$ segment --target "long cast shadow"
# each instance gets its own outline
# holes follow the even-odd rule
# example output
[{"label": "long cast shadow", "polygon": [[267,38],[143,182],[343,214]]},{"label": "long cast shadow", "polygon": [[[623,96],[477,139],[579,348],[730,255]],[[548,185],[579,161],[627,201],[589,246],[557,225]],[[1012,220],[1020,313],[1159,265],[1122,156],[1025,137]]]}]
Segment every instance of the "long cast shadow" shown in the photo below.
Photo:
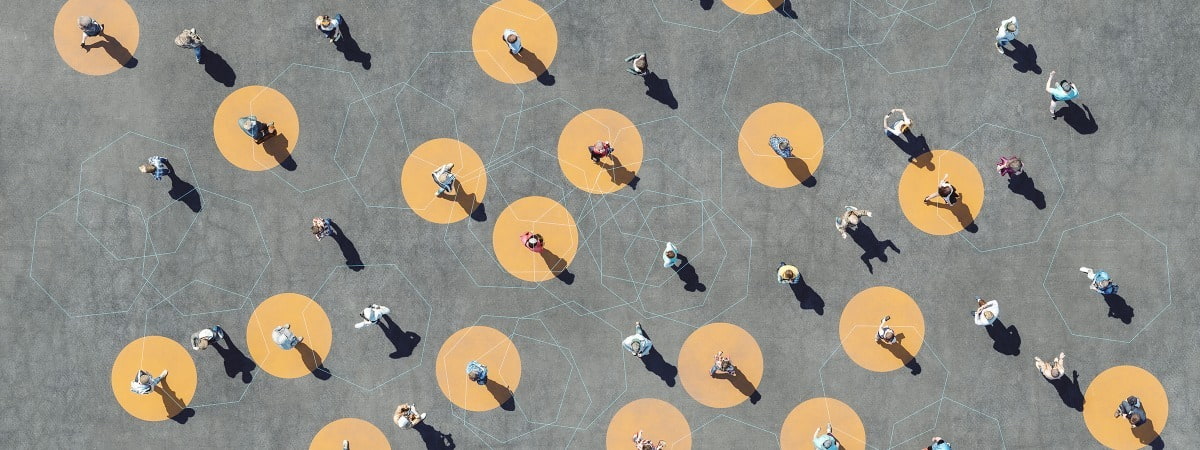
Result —
[{"label": "long cast shadow", "polygon": [[860,260],[867,266],[869,273],[873,273],[873,267],[870,261],[872,259],[878,259],[881,263],[885,263],[889,260],[886,251],[889,247],[898,254],[900,250],[891,240],[881,241],[878,239],[872,229],[865,223],[860,222],[855,230],[847,232],[858,246],[863,250]]},{"label": "long cast shadow", "polygon": [[361,50],[356,40],[352,37],[349,26],[344,17],[339,26],[343,37],[335,42],[335,48],[344,55],[345,59],[349,61],[361,63],[364,70],[369,70],[371,67],[371,54],[365,52]]},{"label": "long cast shadow", "polygon": [[227,87],[234,86],[236,79],[236,74],[231,66],[224,60],[222,56],[206,46],[202,48],[202,61],[206,73],[215,81],[222,84]]},{"label": "long cast shadow", "polygon": [[800,158],[793,157],[789,158],[783,158],[789,170],[798,181],[800,181],[803,186],[812,187],[816,185],[817,181],[813,175],[806,162]]},{"label": "long cast shadow", "polygon": [[1027,172],[1022,172],[1022,174],[1010,176],[1008,183],[1008,188],[1014,193],[1021,195],[1034,204],[1039,210],[1045,209],[1047,205],[1044,193],[1036,188],[1033,180],[1029,176]]},{"label": "long cast shadow", "polygon": [[704,10],[710,10],[714,7],[715,0],[700,0],[699,3],[700,7]]},{"label": "long cast shadow", "polygon": [[802,309],[811,309],[819,315],[823,315],[825,303],[822,297],[805,282],[802,275],[797,274],[797,283],[789,285],[797,301],[799,302]]},{"label": "long cast shadow", "polygon": [[1089,109],[1086,105],[1072,101],[1066,101],[1067,106],[1056,111],[1055,115],[1063,117],[1065,122],[1081,134],[1090,134],[1095,133],[1098,129],[1098,125]]},{"label": "long cast shadow", "polygon": [[250,358],[245,355],[234,343],[226,332],[223,339],[225,349],[215,341],[212,345],[217,351],[223,359],[223,364],[228,377],[235,378],[240,372],[242,375],[242,381],[247,384],[251,382],[253,378],[252,372],[257,368],[256,363]]},{"label": "long cast shadow", "polygon": [[1019,355],[1020,351],[1021,338],[1015,325],[1010,325],[1006,327],[1000,319],[996,318],[992,325],[984,327],[990,338],[994,341],[993,348],[998,352],[1002,354],[1014,356]]},{"label": "long cast shadow", "polygon": [[430,426],[424,421],[414,426],[414,428],[419,434],[428,450],[450,450],[455,449],[456,445],[451,434],[445,434]]},{"label": "long cast shadow", "polygon": [[[159,389],[165,407],[169,417],[173,420],[181,424],[187,423],[188,418],[194,415],[194,410],[184,407],[185,403],[171,388],[169,384],[169,377],[161,380],[156,387]],[[186,410],[189,414],[183,414]]]},{"label": "long cast shadow", "polygon": [[289,140],[282,134],[278,134],[269,137],[261,144],[267,154],[274,158],[285,170],[294,171],[297,169],[297,165],[293,157],[288,151]]},{"label": "long cast shadow", "polygon": [[1153,449],[1160,449],[1165,448],[1165,444],[1155,427],[1153,421],[1147,418],[1146,422],[1135,428],[1131,429],[1131,431],[1136,438],[1143,444],[1149,446]]},{"label": "long cast shadow", "polygon": [[651,347],[650,353],[640,358],[646,369],[653,373],[665,382],[668,387],[674,387],[676,383],[675,379],[678,373],[678,368],[665,360],[655,347]]},{"label": "long cast shadow", "polygon": [[192,212],[197,213],[201,211],[202,207],[199,191],[191,184],[183,180],[178,177],[174,168],[168,160],[166,164],[170,171],[167,175],[171,181],[171,187],[168,193],[171,199],[184,203]]},{"label": "long cast shadow", "polygon": [[541,84],[549,86],[555,84],[555,78],[549,73],[545,64],[539,59],[535,53],[523,47],[518,54],[512,56],[518,61],[525,65],[529,71],[537,76],[537,79]]},{"label": "long cast shadow", "polygon": [[930,170],[934,169],[931,150],[924,135],[918,136],[914,135],[910,129],[905,130],[903,134],[904,138],[888,133],[884,133],[896,145],[909,156],[908,161],[916,166]]},{"label": "long cast shadow", "polygon": [[567,270],[567,262],[563,259],[555,254],[549,248],[544,248],[540,254],[544,260],[548,269],[561,281],[568,285],[573,284],[575,276]]},{"label": "long cast shadow", "polygon": [[738,370],[736,375],[722,374],[717,374],[713,376],[716,378],[729,380],[734,387],[739,390],[742,395],[747,396],[752,404],[757,404],[762,398],[761,394],[746,377],[743,371]]},{"label": "long cast shadow", "polygon": [[922,372],[922,368],[915,358],[907,349],[903,347],[902,343],[905,337],[903,333],[896,334],[897,343],[885,345],[881,343],[879,344],[892,353],[894,357],[903,362],[905,367],[909,369],[912,375],[918,375]]},{"label": "long cast shadow", "polygon": [[679,267],[675,270],[680,280],[684,282],[684,289],[689,292],[697,291],[702,292],[706,292],[706,286],[700,282],[699,276],[696,271],[693,265],[690,264],[686,256],[679,254],[678,257],[680,260]]},{"label": "long cast shadow", "polygon": [[1117,294],[1104,294],[1104,299],[1109,308],[1107,315],[1117,319],[1126,324],[1130,324],[1134,315],[1134,309],[1126,302],[1124,298]]},{"label": "long cast shadow", "polygon": [[642,78],[647,89],[645,94],[651,98],[673,109],[678,109],[679,105],[670,87],[669,80],[660,78],[656,73],[651,72]]},{"label": "long cast shadow", "polygon": [[365,266],[355,246],[345,235],[343,231],[337,223],[331,221],[331,225],[336,233],[331,236],[338,245],[342,252],[345,259],[345,265],[353,271],[359,271],[363,270]]},{"label": "long cast shadow", "polygon": [[134,58],[127,48],[123,46],[117,38],[102,32],[104,39],[85,46],[85,50],[89,51],[93,48],[100,48],[106,51],[109,56],[126,68],[133,68],[137,66],[138,60]]},{"label": "long cast shadow", "polygon": [[1037,52],[1033,46],[1025,44],[1019,40],[1015,39],[1009,42],[1013,45],[1014,50],[1004,49],[1004,54],[1014,60],[1013,68],[1021,73],[1025,73],[1031,71],[1036,74],[1042,74],[1042,69],[1037,63]]},{"label": "long cast shadow", "polygon": [[1085,398],[1078,381],[1078,372],[1074,370],[1070,377],[1064,376],[1056,380],[1048,380],[1055,388],[1063,403],[1067,406],[1081,412],[1084,410]]},{"label": "long cast shadow", "polygon": [[785,17],[791,19],[798,19],[798,15],[795,11],[791,3],[791,0],[784,0],[774,9],[779,13]]},{"label": "long cast shadow", "polygon": [[321,380],[329,380],[332,376],[332,372],[323,366],[323,362],[321,356],[311,349],[307,343],[301,342],[293,348],[300,353],[307,369],[317,378]]},{"label": "long cast shadow", "polygon": [[928,203],[940,209],[950,210],[956,219],[965,230],[971,233],[977,233],[979,229],[978,225],[976,224],[968,206],[962,200],[960,193],[959,198],[955,205],[951,206],[941,202],[934,202]]},{"label": "long cast shadow", "polygon": [[405,332],[391,319],[390,315],[384,315],[378,324],[385,335],[395,348],[395,351],[389,355],[390,358],[395,359],[411,356],[421,339],[419,335],[411,331]]},{"label": "long cast shadow", "polygon": [[[468,213],[471,218],[479,222],[486,221],[486,213],[483,208],[483,204],[478,201],[478,197],[476,193],[465,193],[460,182],[456,178],[453,182],[454,188],[453,200]],[[450,196],[451,194],[444,192],[441,196]]]},{"label": "long cast shadow", "polygon": [[509,388],[489,379],[486,384],[486,388],[500,404],[501,408],[506,411],[514,411],[516,406],[514,394]]},{"label": "long cast shadow", "polygon": [[612,161],[611,165],[601,162],[600,164],[610,176],[611,179],[614,184],[623,184],[628,186],[635,190],[640,179],[635,172],[629,170],[623,165],[618,156],[614,153],[610,153],[609,156]]}]

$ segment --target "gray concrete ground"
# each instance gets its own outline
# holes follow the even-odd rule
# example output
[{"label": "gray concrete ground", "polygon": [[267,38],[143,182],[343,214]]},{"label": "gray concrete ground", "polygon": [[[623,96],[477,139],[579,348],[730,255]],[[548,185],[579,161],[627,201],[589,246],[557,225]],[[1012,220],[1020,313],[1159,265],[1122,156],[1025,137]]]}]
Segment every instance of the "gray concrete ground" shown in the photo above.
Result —
[{"label": "gray concrete ground", "polygon": [[[1196,378],[1200,373],[1196,304],[1198,163],[1187,117],[1194,117],[1198,6],[1192,2],[886,1],[786,1],[780,12],[745,17],[712,0],[537,1],[553,16],[560,40],[551,84],[504,85],[483,74],[470,53],[471,28],[487,1],[352,2],[131,1],[142,29],[136,67],[97,77],[78,74],[58,58],[50,26],[62,2],[16,0],[5,7],[16,19],[0,28],[3,218],[0,339],[4,344],[1,432],[8,448],[304,448],[322,425],[342,417],[362,417],[386,432],[393,448],[602,448],[610,415],[631,400],[654,396],[677,406],[692,425],[695,448],[774,448],[786,414],[805,399],[831,395],[858,410],[873,448],[916,448],[938,433],[960,448],[1098,448],[1082,420],[1034,371],[1031,358],[1065,352],[1083,390],[1099,372],[1114,365],[1135,364],[1157,375],[1172,400],[1161,443],[1182,449],[1199,446]],[[257,302],[282,291],[313,296],[332,317],[336,342],[325,364],[333,376],[286,380],[223,361],[216,352],[194,353],[201,385],[181,421],[143,422],[124,413],[111,394],[108,376],[115,354],[129,341],[154,333],[182,340],[203,324],[221,323],[241,346],[247,320]],[[666,383],[618,347],[637,319],[644,323],[665,359],[674,365],[682,341],[697,327],[716,320],[737,324],[753,333],[767,358],[758,401],[719,411],[692,401],[674,376]],[[894,106],[906,109],[930,148],[955,149],[983,171],[987,196],[974,233],[932,237],[910,225],[898,207],[896,189],[907,155],[879,133],[880,116]],[[920,374],[867,372],[845,358],[836,335],[841,309],[852,295],[876,284],[898,287],[917,299],[928,326]],[[574,213],[582,239],[571,282],[524,283],[502,271],[491,252],[491,226],[507,204],[529,194],[553,197]],[[488,166],[489,184],[482,216],[447,226],[428,223],[407,209],[398,189],[399,168],[412,148],[433,137],[455,137],[476,148]],[[228,92],[258,83],[287,94],[303,123],[293,171],[245,172],[224,161],[212,140],[212,115]],[[445,337],[475,323],[511,334],[526,367],[513,411],[463,412],[437,389],[433,362]],[[558,132],[579,110],[617,109],[638,125],[647,149],[638,187],[599,197],[572,188],[554,161]],[[814,186],[772,190],[751,180],[737,158],[737,129],[753,109],[776,100],[802,105],[820,122],[827,142]],[[352,333],[355,309],[374,300],[391,306],[412,353],[399,355],[383,337]],[[892,240],[885,260],[859,258],[875,244],[838,239],[831,222],[846,203],[875,211],[867,222],[878,240]],[[1005,324],[1018,328],[1019,345],[997,345],[967,318],[976,295],[1001,299]],[[1051,69],[1076,82],[1083,94],[1068,117],[1050,121],[1043,85]],[[361,53],[340,53],[311,28],[312,15],[342,12]],[[1011,192],[989,168],[1008,149],[1025,157],[1036,191]],[[706,289],[684,290],[684,282],[655,265],[665,240],[679,243]],[[1108,269],[1121,285],[1124,304],[1104,304],[1076,270],[1081,265]],[[1023,61],[995,53],[992,28],[1009,15],[1020,17]],[[171,41],[182,28],[195,26],[218,56],[199,66]],[[650,98],[641,79],[624,73],[624,56],[646,50],[662,85]],[[352,244],[346,248],[309,238],[306,221],[316,215],[334,217]],[[136,173],[132,168],[153,153],[168,156],[179,171],[175,187]],[[430,415],[422,432],[398,431],[389,421],[396,404],[413,401]],[[782,259],[800,266],[806,303],[772,279]],[[346,269],[347,258],[368,265],[361,272]]]}]

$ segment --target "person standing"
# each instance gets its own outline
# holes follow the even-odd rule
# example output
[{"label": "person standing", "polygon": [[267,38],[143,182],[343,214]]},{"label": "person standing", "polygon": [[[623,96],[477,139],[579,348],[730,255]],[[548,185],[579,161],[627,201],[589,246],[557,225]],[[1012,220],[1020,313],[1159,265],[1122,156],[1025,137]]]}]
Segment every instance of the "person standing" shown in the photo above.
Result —
[{"label": "person standing", "polygon": [[652,440],[643,437],[644,430],[639,430],[638,433],[633,436],[633,441],[635,444],[634,450],[664,450],[666,444],[664,440],[660,440],[656,446]]},{"label": "person standing", "polygon": [[635,334],[629,336],[623,340],[622,347],[635,356],[641,358],[649,354],[653,345],[652,341],[646,336],[640,322],[635,322]]},{"label": "person standing", "polygon": [[840,444],[832,432],[832,428],[831,423],[827,423],[826,433],[822,434],[821,432],[821,428],[819,427],[814,431],[813,442],[815,450],[839,450]]},{"label": "person standing", "polygon": [[887,315],[882,318],[877,330],[876,339],[875,337],[876,342],[887,345],[896,344],[899,342],[896,334],[892,328],[886,325],[886,322],[890,320],[890,315]]},{"label": "person standing", "polygon": [[174,42],[179,47],[192,50],[197,63],[200,63],[202,59],[203,41],[201,37],[196,34],[195,28],[184,29],[181,34],[176,37]]},{"label": "person standing", "polygon": [[996,28],[996,46],[998,53],[1003,54],[1006,49],[1005,46],[1009,44],[1011,41],[1016,39],[1018,32],[1018,26],[1016,17],[1014,16],[1001,22],[999,27]]},{"label": "person standing", "polygon": [[736,376],[737,372],[736,368],[732,363],[729,357],[723,355],[723,351],[719,351],[715,356],[714,363],[710,370],[710,376],[715,377],[718,372],[731,376]]},{"label": "person standing", "polygon": [[312,219],[312,225],[310,229],[315,238],[319,241],[324,237],[330,236],[336,233],[332,225],[332,222],[330,218],[321,218],[317,217]]},{"label": "person standing", "polygon": [[662,255],[663,263],[663,268],[670,268],[680,263],[679,253],[676,247],[673,243],[669,242],[668,241]]},{"label": "person standing", "polygon": [[1012,177],[1023,174],[1023,164],[1019,157],[1015,156],[1010,156],[1008,157],[1001,157],[999,161],[996,165],[996,170],[999,175]]},{"label": "person standing", "polygon": [[1103,295],[1116,294],[1118,290],[1118,286],[1113,282],[1107,272],[1103,271],[1095,271],[1086,267],[1080,267],[1080,271],[1085,273],[1091,282],[1089,288]]},{"label": "person standing", "polygon": [[343,19],[341,14],[337,14],[332,18],[327,15],[321,15],[316,17],[315,22],[315,28],[326,36],[331,44],[341,39],[342,33],[340,29]]},{"label": "person standing", "polygon": [[521,244],[530,251],[537,253],[541,253],[544,249],[544,242],[543,237],[539,234],[537,234],[527,231],[520,236]]},{"label": "person standing", "polygon": [[1052,119],[1056,119],[1057,115],[1055,109],[1059,102],[1066,102],[1074,99],[1080,94],[1074,83],[1071,83],[1065,79],[1061,80],[1058,84],[1052,87],[1055,71],[1051,71],[1044,90],[1050,95],[1050,111]]},{"label": "person standing", "polygon": [[522,43],[519,36],[515,30],[509,29],[505,29],[502,34],[502,38],[508,47],[509,51],[513,56],[517,56],[523,49]]},{"label": "person standing", "polygon": [[371,305],[363,309],[359,316],[364,320],[355,324],[357,330],[370,325],[377,324],[382,317],[390,313],[390,308],[376,304],[371,304]]},{"label": "person standing", "polygon": [[290,329],[290,324],[286,324],[275,327],[272,334],[273,341],[283,350],[290,350],[297,346],[303,339],[302,337],[297,337]]},{"label": "person standing", "polygon": [[952,450],[950,444],[945,441],[944,439],[940,437],[932,437],[932,444],[928,447],[925,448],[925,450]]},{"label": "person standing", "polygon": [[1129,422],[1131,428],[1135,428],[1145,423],[1148,419],[1145,411],[1139,398],[1135,396],[1130,396],[1119,404],[1114,417],[1125,417]]},{"label": "person standing", "polygon": [[1035,355],[1035,366],[1046,379],[1052,381],[1062,378],[1065,374],[1065,352],[1060,352],[1060,355],[1052,360],[1052,362],[1048,364]]},{"label": "person standing", "polygon": [[420,413],[415,409],[415,405],[410,405],[406,403],[399,405],[394,414],[393,420],[400,429],[411,429],[416,425],[422,422],[426,415],[426,413]]},{"label": "person standing", "polygon": [[488,381],[487,377],[488,373],[487,366],[475,360],[471,360],[466,367],[466,372],[469,380],[474,382],[479,385],[486,385]]},{"label": "person standing", "polygon": [[853,206],[845,206],[845,210],[841,216],[835,219],[835,227],[845,240],[848,236],[847,231],[855,231],[860,221],[860,217],[864,216],[871,217],[872,213],[866,210],[861,210]]},{"label": "person standing", "polygon": [[104,25],[100,23],[88,16],[79,16],[77,20],[77,24],[82,33],[80,47],[88,50],[85,44],[88,37],[93,37],[103,35]]},{"label": "person standing", "polygon": [[[904,110],[896,108],[898,109],[893,109],[883,117],[883,126],[885,130],[885,134],[898,137],[908,131],[913,123],[906,114]],[[900,118],[896,119],[890,119],[894,113],[900,113]]]},{"label": "person standing", "polygon": [[799,283],[798,270],[795,266],[781,262],[777,270],[777,282],[781,284],[795,284]]},{"label": "person standing", "polygon": [[151,377],[149,373],[143,370],[138,370],[131,384],[131,391],[136,394],[143,395],[149,394],[157,384],[159,384],[168,374],[168,370],[164,369],[158,377]]},{"label": "person standing", "polygon": [[645,76],[649,74],[647,58],[647,54],[643,52],[628,57],[624,61],[631,63],[631,67],[626,69],[629,73],[640,76]]},{"label": "person standing", "polygon": [[602,141],[598,140],[594,145],[587,147],[592,161],[595,163],[599,164],[601,158],[611,155],[615,150],[608,141]]},{"label": "person standing", "polygon": [[996,319],[998,319],[999,311],[998,303],[996,300],[986,301],[978,297],[976,297],[978,308],[973,314],[975,324],[981,326],[991,326]]},{"label": "person standing", "polygon": [[204,350],[213,342],[224,338],[225,334],[223,330],[218,324],[209,328],[205,328],[193,334],[191,337],[192,346],[193,350]]},{"label": "person standing", "polygon": [[140,172],[144,173],[153,174],[155,180],[161,180],[163,176],[171,173],[171,171],[166,158],[159,156],[153,156],[148,159],[148,164],[143,164],[138,167]]},{"label": "person standing", "polygon": [[770,146],[776,154],[783,158],[793,158],[793,149],[788,139],[773,134],[768,141]]},{"label": "person standing", "polygon": [[945,174],[943,178],[938,184],[937,190],[924,198],[924,203],[931,204],[932,199],[939,197],[949,206],[954,206],[961,198],[961,194],[958,193],[953,185],[948,182],[949,174]]},{"label": "person standing", "polygon": [[456,175],[451,172],[454,165],[453,163],[448,163],[439,167],[431,174],[434,181],[438,186],[438,190],[434,196],[439,196],[446,192],[453,190]]}]

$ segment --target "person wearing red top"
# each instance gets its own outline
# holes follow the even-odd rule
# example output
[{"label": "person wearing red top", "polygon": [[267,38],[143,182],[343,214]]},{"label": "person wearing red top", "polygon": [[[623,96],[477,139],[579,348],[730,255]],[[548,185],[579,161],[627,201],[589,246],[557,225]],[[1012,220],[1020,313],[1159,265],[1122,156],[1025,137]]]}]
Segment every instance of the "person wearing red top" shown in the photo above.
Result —
[{"label": "person wearing red top", "polygon": [[536,234],[527,231],[520,236],[521,243],[529,250],[536,253],[542,253],[544,246],[544,242],[543,238],[540,234]]}]

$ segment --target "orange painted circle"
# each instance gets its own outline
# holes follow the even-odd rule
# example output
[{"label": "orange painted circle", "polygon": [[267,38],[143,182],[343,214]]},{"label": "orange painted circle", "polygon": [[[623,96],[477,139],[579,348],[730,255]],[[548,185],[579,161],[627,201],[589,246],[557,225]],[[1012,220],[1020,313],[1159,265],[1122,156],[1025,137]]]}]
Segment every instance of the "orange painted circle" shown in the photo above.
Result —
[{"label": "orange painted circle", "polygon": [[[553,200],[545,197],[533,196],[519,199],[508,206],[496,221],[493,233],[493,248],[500,265],[512,275],[525,281],[538,282],[553,278],[567,269],[576,254],[578,245],[578,233],[576,223],[568,210]],[[543,235],[545,246],[543,252],[537,253],[528,250],[519,239],[525,231]]]},{"label": "orange painted circle", "polygon": [[[486,173],[482,160],[474,150],[466,144],[453,139],[440,138],[428,141],[417,147],[406,160],[401,175],[402,194],[409,207],[419,216],[433,223],[446,224],[453,223],[464,219],[481,204],[486,191],[487,180]],[[433,180],[432,172],[446,163],[453,163],[452,173],[456,176],[455,191],[437,196],[438,186]]]},{"label": "orange painted circle", "polygon": [[[530,0],[499,0],[487,8],[476,21],[472,35],[472,47],[475,58],[484,72],[501,83],[519,84],[533,80],[546,71],[556,55],[558,40],[557,30],[551,16],[542,8]],[[519,56],[512,54],[502,36],[505,29],[512,29],[517,33],[523,48]]]},{"label": "orange painted circle", "polygon": [[[444,395],[454,404],[466,410],[478,412],[488,411],[496,408],[510,399],[520,383],[522,363],[519,353],[513,342],[499,330],[484,326],[471,326],[455,332],[444,342],[437,357],[435,370],[438,384]],[[488,385],[480,385],[468,379],[466,372],[467,364],[474,359],[487,367]]]},{"label": "orange painted circle", "polygon": [[[916,356],[922,346],[925,332],[923,315],[915,301],[903,291],[888,286],[877,286],[862,291],[849,300],[843,311],[839,325],[839,336],[844,350],[854,362],[865,369],[877,372],[888,372],[902,367]],[[880,319],[887,314],[891,316],[888,324],[900,338],[900,343],[887,346],[876,343],[875,338]]]},{"label": "orange painted circle", "polygon": [[800,404],[791,411],[783,423],[780,433],[780,445],[782,450],[809,448],[813,446],[812,432],[819,428],[824,435],[827,425],[832,424],[833,434],[839,443],[839,448],[843,450],[859,450],[867,448],[865,427],[856,412],[848,405],[836,399],[830,398],[813,398]]},{"label": "orange painted circle", "polygon": [[[194,396],[197,386],[197,375],[195,365],[191,357],[181,344],[162,336],[146,336],[127,344],[115,358],[110,375],[111,386],[115,397],[122,408],[132,416],[145,421],[161,421],[173,417],[184,409]],[[148,395],[136,394],[130,390],[131,383],[139,370],[144,370],[156,378],[164,369],[170,372]]]},{"label": "orange painted circle", "polygon": [[355,418],[343,418],[330,423],[321,429],[313,438],[310,444],[310,450],[332,450],[342,448],[343,440],[349,440],[349,448],[353,450],[362,449],[376,449],[387,450],[391,448],[386,435],[374,425],[364,420]]},{"label": "orange painted circle", "polygon": [[[264,171],[275,167],[290,157],[298,142],[300,130],[299,118],[290,101],[281,93],[271,88],[263,86],[247,86],[230,93],[218,107],[213,120],[213,135],[217,146],[224,158],[237,167],[250,171]],[[237,119],[254,114],[262,122],[275,122],[277,134],[268,138],[259,145],[238,126]]]},{"label": "orange painted circle", "polygon": [[[821,162],[824,146],[823,135],[816,119],[802,107],[787,103],[779,102],[762,106],[747,117],[740,131],[738,141],[738,153],[744,168],[753,179],[767,186],[778,188],[792,187],[810,178]],[[782,158],[770,147],[769,140],[773,134],[788,139],[793,149],[793,158]]]},{"label": "orange painted circle", "polygon": [[[1086,426],[1093,437],[1104,446],[1115,449],[1139,449],[1145,447],[1158,437],[1167,424],[1169,410],[1168,405],[1168,397],[1162,385],[1154,375],[1140,367],[1125,365],[1110,368],[1100,373],[1089,385],[1085,394],[1083,414]],[[1141,401],[1149,422],[1135,429],[1131,428],[1126,419],[1113,417],[1118,405],[1130,395],[1137,396]]]},{"label": "orange painted circle", "polygon": [[[642,162],[643,156],[643,143],[636,126],[627,118],[618,112],[606,109],[593,109],[578,114],[566,125],[560,135],[558,143],[558,160],[565,177],[573,184],[583,190],[595,194],[604,194],[617,191],[629,183],[634,177]],[[588,147],[595,144],[598,140],[609,141],[615,151],[608,157],[601,158],[600,165],[592,161]]]},{"label": "orange painted circle", "polygon": [[732,9],[743,14],[758,15],[770,12],[778,8],[783,4],[784,0],[722,0],[726,5]]},{"label": "orange painted circle", "polygon": [[[929,156],[921,156],[928,159],[933,167],[919,167],[913,164],[908,164],[902,175],[898,189],[899,201],[902,211],[910,222],[920,230],[933,235],[949,235],[962,230],[977,218],[983,204],[985,192],[982,177],[972,162],[963,155],[947,150],[933,150]],[[934,198],[929,205],[922,200],[935,190],[944,174],[949,174],[949,182],[962,196],[959,202],[953,207],[947,206],[941,198]]]},{"label": "orange painted circle", "polygon": [[[264,300],[251,315],[246,330],[247,347],[253,360],[268,373],[281,378],[296,378],[312,373],[327,358],[332,342],[332,329],[326,314],[318,303],[303,295],[292,293],[281,293]],[[293,349],[283,350],[273,341],[272,334],[275,327],[289,323],[295,336],[302,338],[302,342]]]},{"label": "orange painted circle", "polygon": [[[753,337],[745,330],[735,325],[727,323],[711,323],[696,330],[687,338],[680,349],[678,365],[681,382],[689,395],[700,403],[713,408],[726,408],[738,405],[747,399],[756,389],[763,375],[763,358],[761,350]],[[717,351],[723,351],[737,369],[738,376],[732,379],[720,375],[713,377],[709,374]]]},{"label": "orange painted circle", "polygon": [[[132,60],[140,39],[140,29],[136,15],[131,6],[123,0],[68,0],[61,8],[55,20],[53,29],[55,46],[62,60],[75,70],[81,73],[94,76],[105,75],[116,71]],[[105,26],[101,35],[87,38],[88,51],[79,47],[79,41],[83,34],[77,25],[78,16],[88,16]]]},{"label": "orange painted circle", "polygon": [[691,448],[692,440],[690,427],[686,419],[680,411],[672,405],[662,400],[651,398],[643,398],[628,403],[613,415],[607,428],[606,441],[606,448],[610,450],[626,450],[634,447],[632,439],[640,430],[644,431],[643,438],[652,440],[653,442],[666,441],[665,449],[676,450],[687,450]]}]

